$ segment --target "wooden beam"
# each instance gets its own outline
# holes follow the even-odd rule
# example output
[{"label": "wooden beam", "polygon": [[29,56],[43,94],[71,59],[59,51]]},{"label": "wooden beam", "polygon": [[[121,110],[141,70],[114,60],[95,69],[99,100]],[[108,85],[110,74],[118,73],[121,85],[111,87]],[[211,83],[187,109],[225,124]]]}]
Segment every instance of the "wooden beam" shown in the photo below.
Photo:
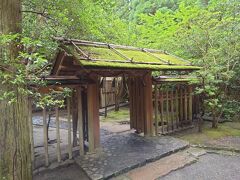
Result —
[{"label": "wooden beam", "polygon": [[73,136],[73,147],[77,146],[77,133],[78,117],[78,113],[77,109],[78,105],[76,89],[75,88],[72,94],[72,120]]},{"label": "wooden beam", "polygon": [[155,104],[154,108],[155,112],[155,135],[158,136],[158,103],[159,99],[158,88],[156,84],[154,88],[155,101],[154,106]]},{"label": "wooden beam", "polygon": [[172,132],[174,129],[174,120],[175,122],[174,117],[174,95],[173,88],[171,88],[171,99],[170,97],[171,101],[171,118]]},{"label": "wooden beam", "polygon": [[83,120],[82,105],[82,98],[81,89],[80,86],[77,90],[77,98],[78,104],[77,102],[78,106],[78,122],[79,138],[79,151],[80,155],[84,155],[84,144],[83,129]]},{"label": "wooden beam", "polygon": [[189,109],[188,107],[189,111],[189,121],[191,121],[191,124],[193,119],[192,116],[193,118],[192,113],[192,87],[190,84],[188,89],[189,97]]},{"label": "wooden beam", "polygon": [[145,124],[144,129],[144,135],[148,136],[152,136],[154,135],[153,118],[153,111],[152,94],[152,80],[151,71],[150,73],[146,73],[146,75],[144,77],[144,84],[143,88],[144,92],[144,96],[141,98],[144,98],[144,110],[143,110],[145,114],[144,119]]},{"label": "wooden beam", "polygon": [[175,97],[176,97],[175,101],[176,105],[176,127],[179,128],[179,95],[178,90],[179,90],[177,87]]},{"label": "wooden beam", "polygon": [[44,141],[44,146],[45,162],[45,166],[49,167],[47,166],[49,166],[49,162],[48,147],[48,139],[47,132],[48,134],[47,129],[47,120],[46,113],[46,109],[44,106],[43,111],[43,125]]},{"label": "wooden beam", "polygon": [[60,140],[61,142],[60,137],[60,129],[59,114],[59,109],[57,105],[55,109],[56,117],[56,132],[57,146],[57,150],[56,148],[57,152],[57,159],[59,164],[61,161],[61,149],[60,142],[61,144]]},{"label": "wooden beam", "polygon": [[89,147],[89,151],[92,152],[97,148],[100,146],[100,131],[99,112],[99,91],[98,76],[93,76],[93,75],[90,77],[96,80],[96,83],[94,84],[89,84],[87,87],[88,106],[88,135]]},{"label": "wooden beam", "polygon": [[133,111],[133,104],[132,106],[133,102],[133,90],[131,78],[130,77],[127,81],[128,85],[129,95],[129,104],[130,118],[130,129],[133,129],[134,127]]},{"label": "wooden beam", "polygon": [[184,114],[183,110],[184,106],[183,108],[184,105],[183,100],[183,90],[181,86],[180,88],[180,126],[182,127],[183,124],[182,123],[183,119],[184,121],[183,116],[184,118],[183,114]]},{"label": "wooden beam", "polygon": [[169,131],[169,99],[168,88],[166,91],[166,115],[167,127],[167,131]]},{"label": "wooden beam", "polygon": [[188,103],[187,92],[187,88],[185,85],[184,92],[184,121],[187,121],[188,119]]},{"label": "wooden beam", "polygon": [[161,122],[162,128],[162,135],[164,132],[164,123],[163,114],[164,110],[163,105],[164,104],[163,93],[159,87],[160,95],[161,93],[160,98],[161,98],[160,101],[161,108],[160,111]]},{"label": "wooden beam", "polygon": [[64,51],[60,51],[60,52],[57,56],[54,63],[52,71],[51,70],[51,75],[58,75],[60,70],[59,69],[61,65],[62,64],[64,59],[66,56],[66,52]]},{"label": "wooden beam", "polygon": [[70,97],[68,97],[67,100],[67,111],[68,127],[68,151],[69,159],[72,159],[72,145],[71,130],[71,106]]},{"label": "wooden beam", "polygon": [[29,115],[28,113],[29,121],[29,126],[30,136],[31,152],[32,167],[34,170],[35,162],[34,148],[34,144],[33,129],[32,114],[32,100],[30,97],[28,103],[28,107]]}]

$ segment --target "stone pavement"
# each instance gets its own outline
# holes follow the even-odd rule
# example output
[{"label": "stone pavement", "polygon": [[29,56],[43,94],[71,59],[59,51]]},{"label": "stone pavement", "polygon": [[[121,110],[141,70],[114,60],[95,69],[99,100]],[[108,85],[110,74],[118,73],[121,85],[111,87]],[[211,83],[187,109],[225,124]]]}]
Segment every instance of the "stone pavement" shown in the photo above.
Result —
[{"label": "stone pavement", "polygon": [[154,180],[160,177],[166,176],[168,174],[173,171],[183,168],[196,162],[197,162],[198,157],[203,155],[207,152],[205,150],[194,148],[188,148],[188,149],[178,152],[160,159],[154,162],[146,164],[145,166],[134,169],[128,172],[127,173],[111,179],[114,180]]},{"label": "stone pavement", "polygon": [[77,164],[85,171],[90,178],[95,180],[102,179],[110,178],[121,174],[131,170],[134,168],[142,166],[147,163],[155,161],[161,158],[171,154],[174,152],[187,148],[190,145],[186,142],[172,137],[167,136],[155,137],[150,137],[146,138],[130,132],[125,133],[112,135],[113,136],[107,136],[101,140],[102,149],[98,152],[93,154],[88,154],[84,156],[78,157],[76,160]]},{"label": "stone pavement", "polygon": [[182,169],[177,170],[172,172],[166,176],[158,179],[161,180],[239,180],[240,178],[240,156],[238,155],[229,155],[217,154],[207,153],[199,158],[198,162],[195,163]]}]

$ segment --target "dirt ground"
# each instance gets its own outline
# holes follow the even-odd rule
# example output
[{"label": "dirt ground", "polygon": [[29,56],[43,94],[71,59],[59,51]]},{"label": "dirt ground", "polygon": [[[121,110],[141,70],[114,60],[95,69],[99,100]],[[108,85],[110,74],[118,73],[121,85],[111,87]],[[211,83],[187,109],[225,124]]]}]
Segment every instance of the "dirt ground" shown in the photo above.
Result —
[{"label": "dirt ground", "polygon": [[85,173],[79,166],[75,164],[70,164],[72,165],[62,167],[52,170],[45,171],[34,176],[33,180],[89,180],[89,179]]},{"label": "dirt ground", "polygon": [[180,132],[173,134],[173,136],[190,142],[192,144],[196,145],[223,148],[235,149],[239,149],[240,151],[240,123],[238,122],[230,122],[220,123],[218,128],[216,129],[211,128],[211,123],[209,122],[204,122],[203,131],[204,132],[200,133],[198,131],[197,125],[195,125],[195,128],[190,129]]},{"label": "dirt ground", "polygon": [[[167,180],[170,179],[179,180],[184,179],[230,179],[237,180],[240,176],[240,158],[239,154],[236,156],[229,156],[227,155],[207,153],[206,155],[200,156],[197,162],[185,167],[173,171],[163,178]],[[219,124],[219,129],[212,129],[210,122],[204,122],[203,130],[202,134],[197,132],[197,127],[173,134],[172,136],[188,141],[194,145],[202,145],[212,147],[235,149],[240,150],[240,123],[233,122],[223,123]],[[129,113],[127,108],[124,108],[123,111],[117,112],[109,112],[107,118],[101,117],[101,136],[107,136],[118,133],[125,132],[130,130],[129,121]],[[76,164],[72,164],[67,166],[57,168],[53,170],[44,171],[34,176],[34,180],[87,180],[89,179],[83,170]],[[40,162],[35,164],[38,166],[44,165],[43,145],[43,127],[38,125],[39,126],[34,126],[34,132],[35,154],[36,160]],[[49,131],[50,142],[49,147],[50,162],[56,160],[56,128],[50,126]],[[62,127],[60,131],[61,137],[61,147],[62,153],[67,152],[67,129]],[[66,121],[66,117],[62,116],[61,121]],[[128,180],[128,178],[121,176]]]},{"label": "dirt ground", "polygon": [[[129,118],[129,112],[128,108],[123,107],[119,112],[111,111],[108,113],[108,117],[106,118],[105,119],[102,115],[100,118],[101,138],[105,136],[111,135],[123,132],[130,131]],[[33,125],[34,147],[35,163],[34,165],[36,170],[40,167],[44,166],[45,162],[44,147],[44,141],[42,121],[42,114],[40,113],[34,113],[33,116]],[[55,115],[53,114],[52,113],[51,118],[50,125],[48,133],[49,139],[48,150],[50,163],[56,161],[57,159],[57,148],[56,137],[55,119]],[[61,154],[66,156],[68,149],[68,132],[67,128],[68,128],[67,120],[66,111],[60,111],[60,138]]]}]

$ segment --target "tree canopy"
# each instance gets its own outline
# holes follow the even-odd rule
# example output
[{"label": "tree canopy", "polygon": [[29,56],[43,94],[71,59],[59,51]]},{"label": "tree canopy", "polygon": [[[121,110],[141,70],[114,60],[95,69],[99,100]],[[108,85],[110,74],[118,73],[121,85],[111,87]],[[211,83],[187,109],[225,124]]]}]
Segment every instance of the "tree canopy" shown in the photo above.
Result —
[{"label": "tree canopy", "polygon": [[[40,76],[47,73],[57,49],[58,43],[52,38],[56,36],[106,42],[167,50],[189,60],[194,64],[205,67],[196,74],[202,79],[202,83],[197,89],[197,93],[205,96],[205,104],[208,110],[216,112],[218,116],[232,117],[239,113],[240,105],[238,95],[240,84],[239,74],[240,70],[239,60],[240,54],[239,48],[240,48],[239,34],[240,28],[240,5],[238,0],[156,0],[122,0],[118,1],[110,0],[41,0],[24,0],[22,4],[23,19],[22,24],[23,30],[22,34],[15,34],[1,35],[1,45],[17,39],[18,44],[23,46],[20,58],[24,59],[28,65],[24,75],[20,73],[14,76],[14,83],[23,83],[25,76]],[[2,74],[5,79],[10,77]],[[15,63],[14,66],[23,66]],[[9,91],[6,95],[10,95]]]}]

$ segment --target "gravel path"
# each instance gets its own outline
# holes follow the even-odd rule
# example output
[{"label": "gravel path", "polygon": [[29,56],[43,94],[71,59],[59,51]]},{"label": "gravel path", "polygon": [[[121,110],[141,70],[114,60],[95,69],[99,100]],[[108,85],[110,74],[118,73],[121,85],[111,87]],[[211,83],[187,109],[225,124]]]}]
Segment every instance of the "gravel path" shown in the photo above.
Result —
[{"label": "gravel path", "polygon": [[200,157],[198,162],[182,169],[177,170],[162,178],[159,179],[163,180],[215,180],[239,180],[240,178],[240,156],[230,156],[215,154],[207,154],[205,155]]}]

